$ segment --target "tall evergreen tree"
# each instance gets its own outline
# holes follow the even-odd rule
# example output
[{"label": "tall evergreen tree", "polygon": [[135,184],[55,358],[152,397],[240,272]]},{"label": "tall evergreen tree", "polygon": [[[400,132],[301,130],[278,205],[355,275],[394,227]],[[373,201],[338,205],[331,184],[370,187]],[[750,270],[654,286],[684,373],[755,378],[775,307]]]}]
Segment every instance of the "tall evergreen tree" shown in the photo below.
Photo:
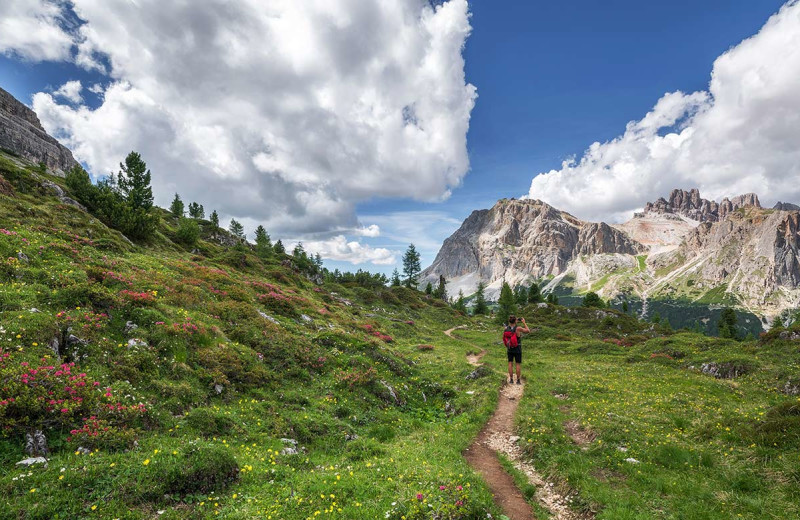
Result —
[{"label": "tall evergreen tree", "polygon": [[255,245],[256,253],[263,258],[270,256],[272,252],[272,246],[270,238],[263,225],[259,225],[255,231]]},{"label": "tall evergreen tree", "polygon": [[551,292],[547,294],[546,301],[547,303],[555,305],[558,305],[558,297],[552,292]]},{"label": "tall evergreen tree", "polygon": [[433,291],[433,287],[431,282],[428,282],[426,286],[424,291],[426,295],[432,295]]},{"label": "tall evergreen tree", "polygon": [[717,325],[720,337],[723,338],[739,339],[739,335],[737,325],[738,320],[735,311],[731,308],[724,308],[720,317],[720,319]]},{"label": "tall evergreen tree", "polygon": [[151,174],[142,158],[140,154],[132,151],[127,156],[124,163],[120,163],[121,170],[118,175],[116,184],[120,192],[126,200],[128,204],[133,210],[140,209],[148,211],[153,207],[153,197],[151,183]]},{"label": "tall evergreen tree", "polygon": [[170,206],[170,211],[175,218],[180,218],[184,216],[185,211],[185,207],[183,202],[178,194],[176,193],[174,198]]},{"label": "tall evergreen tree", "polygon": [[514,314],[516,311],[516,303],[513,292],[510,286],[507,282],[504,282],[501,289],[500,296],[498,300],[498,308],[496,318],[498,323],[503,324],[507,322],[510,315]]},{"label": "tall evergreen tree", "polygon": [[629,311],[629,305],[627,300],[624,300],[622,305],[622,309],[623,313],[627,314]]},{"label": "tall evergreen tree", "polygon": [[275,244],[273,248],[274,252],[279,255],[281,255],[285,254],[285,248],[281,240],[279,239]]},{"label": "tall evergreen tree", "polygon": [[518,306],[523,307],[528,303],[528,289],[522,285],[518,285],[514,290],[514,297],[515,301]]},{"label": "tall evergreen tree", "polygon": [[606,306],[604,301],[594,292],[588,292],[584,297],[582,303],[583,307],[603,308]]},{"label": "tall evergreen tree", "polygon": [[213,210],[211,215],[210,216],[210,221],[212,225],[214,227],[214,231],[216,234],[216,231],[219,227],[220,221],[219,223],[219,218],[218,214],[216,210]]},{"label": "tall evergreen tree", "polygon": [[443,275],[440,275],[439,280],[438,286],[433,292],[433,296],[438,299],[440,299],[444,301],[448,301],[448,296],[446,288],[447,281]]},{"label": "tall evergreen tree", "polygon": [[543,296],[542,296],[540,288],[538,284],[534,282],[528,290],[528,303],[534,304],[543,302],[544,300]]},{"label": "tall evergreen tree", "polygon": [[489,310],[485,297],[485,284],[481,281],[478,285],[476,290],[475,297],[475,305],[473,309],[473,314],[478,315],[483,315],[487,314]]},{"label": "tall evergreen tree", "polygon": [[193,202],[188,205],[188,211],[191,218],[198,219],[205,219],[204,209],[202,205],[195,202]]},{"label": "tall evergreen tree", "polygon": [[463,313],[466,313],[466,309],[465,298],[463,292],[463,290],[459,290],[458,296],[454,304],[453,303],[453,308]]},{"label": "tall evergreen tree", "polygon": [[394,287],[398,287],[402,284],[398,270],[395,268],[392,274],[391,281],[391,286]]},{"label": "tall evergreen tree", "polygon": [[244,227],[239,222],[234,219],[231,219],[228,229],[230,233],[236,237],[241,240],[245,239]]},{"label": "tall evergreen tree", "polygon": [[403,263],[404,283],[408,288],[416,287],[417,283],[417,279],[421,271],[420,256],[413,243],[410,244],[403,257]]}]

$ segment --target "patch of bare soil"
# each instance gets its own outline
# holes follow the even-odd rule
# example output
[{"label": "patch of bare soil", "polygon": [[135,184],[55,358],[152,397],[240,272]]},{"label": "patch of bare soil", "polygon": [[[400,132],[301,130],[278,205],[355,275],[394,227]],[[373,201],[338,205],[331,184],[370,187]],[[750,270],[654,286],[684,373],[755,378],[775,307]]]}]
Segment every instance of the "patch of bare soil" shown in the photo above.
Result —
[{"label": "patch of bare soil", "polygon": [[585,428],[577,420],[569,420],[564,423],[565,430],[574,443],[581,447],[585,447],[592,443],[596,438],[596,434],[589,429]]}]

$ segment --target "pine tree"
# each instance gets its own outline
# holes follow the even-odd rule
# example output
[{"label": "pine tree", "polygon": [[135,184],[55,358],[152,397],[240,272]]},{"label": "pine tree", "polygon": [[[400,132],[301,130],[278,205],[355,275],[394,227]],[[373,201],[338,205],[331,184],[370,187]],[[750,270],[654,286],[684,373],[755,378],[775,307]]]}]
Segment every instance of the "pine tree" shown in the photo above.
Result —
[{"label": "pine tree", "polygon": [[651,322],[657,324],[661,322],[661,316],[659,312],[655,312],[651,319]]},{"label": "pine tree", "polygon": [[432,283],[430,282],[428,282],[426,286],[424,291],[426,295],[432,295],[433,291]]},{"label": "pine tree", "polygon": [[417,283],[417,279],[421,271],[420,256],[413,243],[409,245],[403,258],[403,272],[405,277],[404,284],[409,288],[416,287]]},{"label": "pine tree", "polygon": [[133,210],[142,209],[149,212],[153,205],[153,197],[151,184],[151,174],[139,153],[131,151],[127,156],[124,163],[120,163],[121,170],[118,175],[116,184],[120,192],[126,200],[128,204]]},{"label": "pine tree", "polygon": [[193,202],[188,205],[188,211],[191,218],[198,219],[204,219],[205,217],[204,210],[203,206],[195,202]]},{"label": "pine tree", "polygon": [[523,307],[527,304],[528,300],[528,289],[522,285],[518,285],[514,291],[514,297],[515,301],[518,306]]},{"label": "pine tree", "polygon": [[583,307],[605,308],[606,304],[595,292],[588,292],[584,297],[582,303]]},{"label": "pine tree", "polygon": [[498,323],[503,324],[507,322],[509,317],[516,312],[516,303],[514,295],[510,285],[505,281],[502,286],[498,303],[498,307],[496,319]]},{"label": "pine tree", "polygon": [[738,319],[734,310],[730,308],[725,308],[722,312],[719,321],[717,325],[719,333],[719,337],[724,338],[739,339],[739,336],[737,328],[737,323]]},{"label": "pine tree", "polygon": [[459,312],[466,313],[466,307],[464,295],[463,290],[459,290],[458,296],[454,304],[453,303],[453,308]]},{"label": "pine tree", "polygon": [[219,227],[219,218],[218,214],[216,210],[214,210],[210,216],[210,221],[214,229],[214,233],[216,233],[216,231]]},{"label": "pine tree", "polygon": [[234,219],[231,219],[228,230],[233,235],[240,240],[245,240],[245,235],[243,226],[239,222]]},{"label": "pine tree", "polygon": [[394,287],[398,287],[402,285],[398,270],[395,268],[392,274],[391,281],[391,286]]},{"label": "pine tree", "polygon": [[184,204],[179,195],[176,193],[174,198],[170,206],[170,211],[175,218],[180,218],[184,216],[185,210]]},{"label": "pine tree", "polygon": [[274,252],[278,255],[284,255],[285,253],[285,248],[281,240],[279,239],[275,244],[273,248]]},{"label": "pine tree", "polygon": [[447,302],[448,296],[446,286],[447,282],[444,276],[440,274],[438,286],[433,292],[433,298],[440,299]]},{"label": "pine tree", "polygon": [[475,305],[473,309],[473,314],[478,315],[484,315],[488,313],[488,306],[486,301],[484,292],[485,290],[485,284],[481,281],[478,285],[476,290],[475,299]]},{"label": "pine tree", "polygon": [[532,304],[541,303],[543,299],[539,285],[537,283],[533,283],[530,287],[528,291],[528,303]]},{"label": "pine tree", "polygon": [[629,311],[629,305],[627,300],[625,300],[624,302],[623,300],[622,309],[623,313],[627,314]]},{"label": "pine tree", "polygon": [[269,257],[272,253],[272,246],[270,238],[263,225],[259,225],[255,231],[255,246],[256,254],[263,258]]},{"label": "pine tree", "polygon": [[558,297],[552,292],[551,292],[547,294],[546,301],[547,303],[555,305],[558,305]]}]

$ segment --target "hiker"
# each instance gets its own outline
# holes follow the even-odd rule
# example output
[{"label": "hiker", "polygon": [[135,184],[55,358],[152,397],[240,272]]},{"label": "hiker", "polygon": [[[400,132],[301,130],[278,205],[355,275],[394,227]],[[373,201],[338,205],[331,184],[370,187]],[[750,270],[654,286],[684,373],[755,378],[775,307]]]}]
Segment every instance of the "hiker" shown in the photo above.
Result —
[{"label": "hiker", "polygon": [[507,349],[509,382],[510,384],[514,384],[513,371],[514,363],[516,363],[516,384],[521,384],[521,358],[522,354],[521,345],[521,334],[530,332],[524,318],[520,318],[522,325],[518,327],[516,316],[509,316],[508,324],[505,329],[503,335],[503,342]]}]

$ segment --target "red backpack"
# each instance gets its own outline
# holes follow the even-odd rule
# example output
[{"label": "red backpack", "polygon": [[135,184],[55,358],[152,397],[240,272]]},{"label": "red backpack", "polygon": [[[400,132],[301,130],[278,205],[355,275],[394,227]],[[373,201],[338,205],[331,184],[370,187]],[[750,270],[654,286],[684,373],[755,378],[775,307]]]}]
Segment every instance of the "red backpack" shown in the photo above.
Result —
[{"label": "red backpack", "polygon": [[506,348],[510,349],[515,348],[519,345],[518,338],[516,331],[516,327],[507,327],[503,333],[503,342]]}]

